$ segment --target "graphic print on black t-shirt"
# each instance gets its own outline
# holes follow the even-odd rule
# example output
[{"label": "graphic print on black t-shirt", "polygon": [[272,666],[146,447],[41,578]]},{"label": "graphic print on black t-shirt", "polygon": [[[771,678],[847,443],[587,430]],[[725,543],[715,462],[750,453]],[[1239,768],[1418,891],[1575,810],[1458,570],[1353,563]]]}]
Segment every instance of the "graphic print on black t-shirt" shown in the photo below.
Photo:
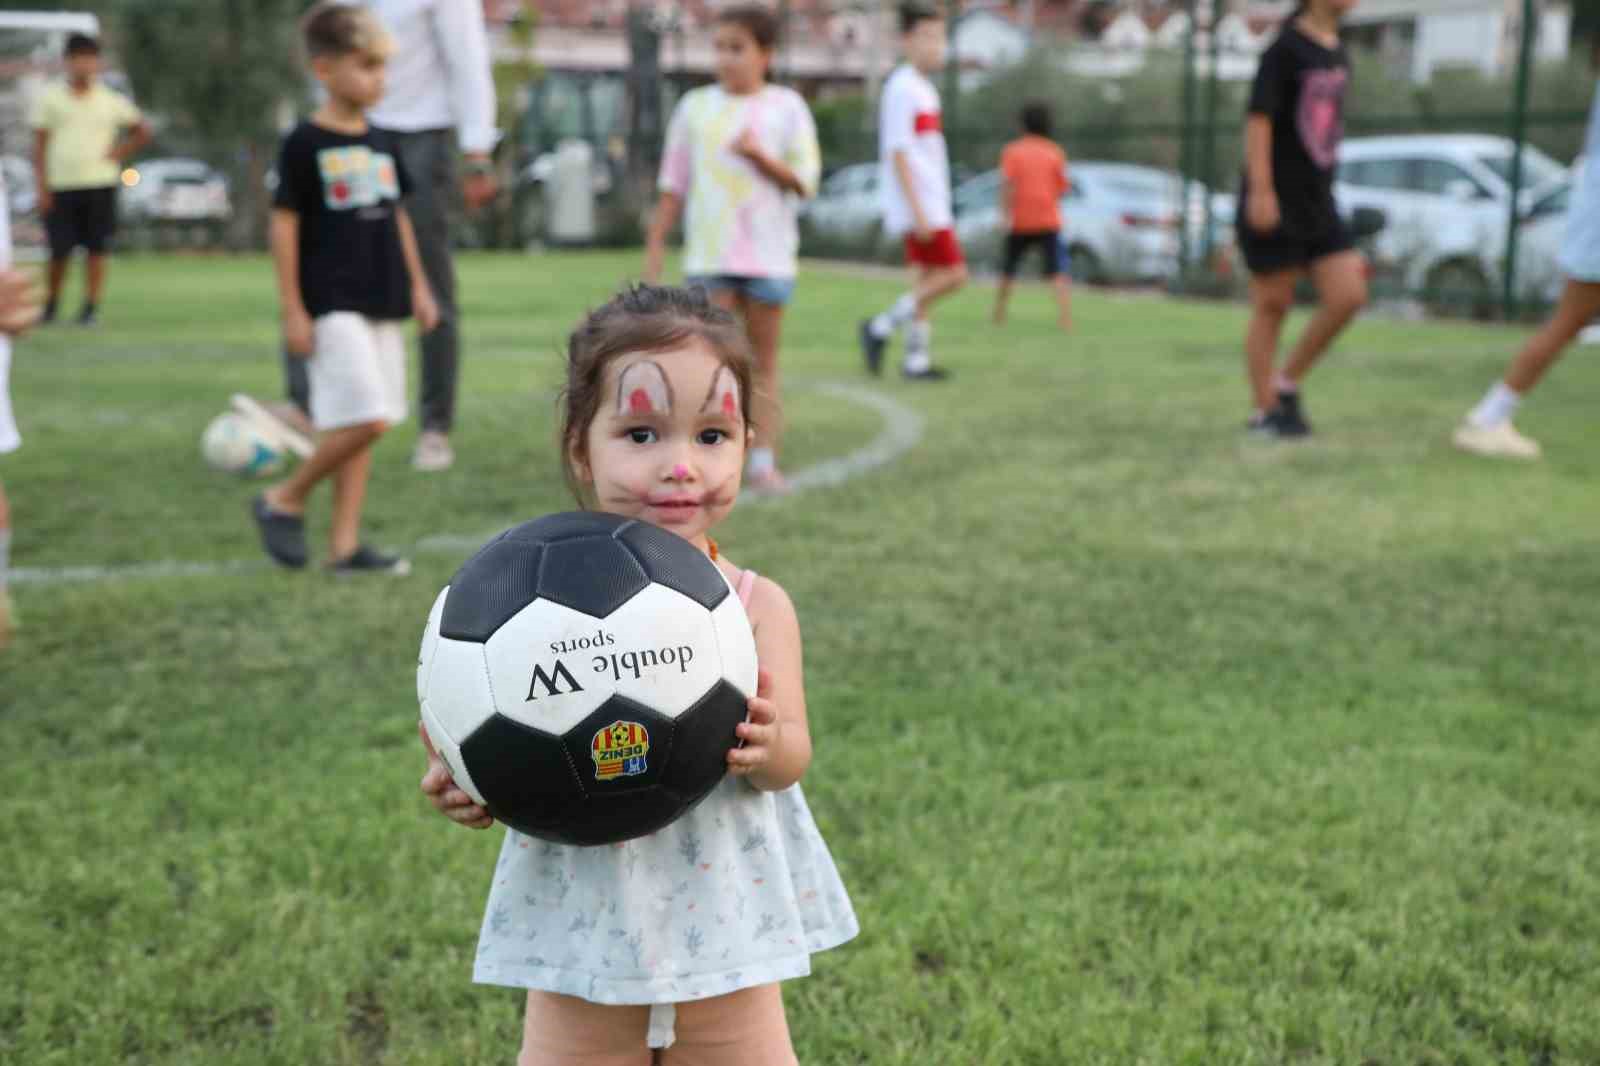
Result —
[{"label": "graphic print on black t-shirt", "polygon": [[361,135],[344,134],[303,121],[285,139],[280,157],[274,207],[293,211],[299,218],[300,287],[307,310],[314,318],[335,311],[351,311],[382,320],[402,319],[411,315],[410,284],[399,236],[398,205],[409,190],[409,179],[388,132],[372,127]]},{"label": "graphic print on black t-shirt", "polygon": [[1269,118],[1272,127],[1271,152],[1274,183],[1285,233],[1308,235],[1322,233],[1339,224],[1332,191],[1339,144],[1342,139],[1344,99],[1349,80],[1349,63],[1342,45],[1330,50],[1307,36],[1291,23],[1263,54],[1251,91],[1248,113]]}]

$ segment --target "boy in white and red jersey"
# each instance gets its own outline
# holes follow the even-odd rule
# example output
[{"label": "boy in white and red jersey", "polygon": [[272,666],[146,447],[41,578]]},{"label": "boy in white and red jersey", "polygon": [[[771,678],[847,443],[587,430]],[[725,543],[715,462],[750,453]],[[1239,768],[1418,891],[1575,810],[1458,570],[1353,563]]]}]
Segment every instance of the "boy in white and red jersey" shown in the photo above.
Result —
[{"label": "boy in white and red jersey", "polygon": [[869,371],[881,374],[883,354],[891,335],[904,328],[906,341],[902,370],[908,380],[943,380],[948,372],[932,365],[929,312],[934,302],[965,285],[968,270],[953,228],[949,161],[942,125],[939,93],[927,76],[944,67],[947,39],[946,25],[937,8],[925,0],[900,4],[899,13],[904,61],[889,77],[882,91],[879,122],[880,168],[879,186],[886,232],[905,238],[907,263],[915,270],[914,286],[887,310],[860,323],[860,339]]}]

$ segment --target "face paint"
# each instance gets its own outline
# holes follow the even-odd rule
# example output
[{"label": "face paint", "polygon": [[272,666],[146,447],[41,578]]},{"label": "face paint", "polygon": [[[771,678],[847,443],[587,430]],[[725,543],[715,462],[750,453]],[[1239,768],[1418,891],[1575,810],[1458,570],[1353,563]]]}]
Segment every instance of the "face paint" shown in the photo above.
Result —
[{"label": "face paint", "polygon": [[687,478],[688,474],[688,469],[681,463],[675,465],[672,472],[672,476],[674,480],[683,480]]},{"label": "face paint", "polygon": [[634,415],[669,414],[673,405],[671,385],[664,372],[656,362],[648,359],[628,365],[620,374],[618,380],[617,413],[622,416]]},{"label": "face paint", "polygon": [[741,410],[738,382],[732,371],[727,366],[721,366],[714,376],[701,413],[719,413],[728,418],[736,421],[740,418]]}]

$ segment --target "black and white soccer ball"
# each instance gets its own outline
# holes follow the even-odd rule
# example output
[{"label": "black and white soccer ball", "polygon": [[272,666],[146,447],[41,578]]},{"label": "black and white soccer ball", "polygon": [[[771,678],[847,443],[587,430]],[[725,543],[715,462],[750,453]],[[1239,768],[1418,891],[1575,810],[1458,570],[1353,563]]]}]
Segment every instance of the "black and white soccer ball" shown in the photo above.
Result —
[{"label": "black and white soccer ball", "polygon": [[705,797],[725,777],[727,751],[740,744],[735,731],[756,691],[757,663],[752,629],[739,598],[717,566],[687,540],[647,523],[600,512],[555,514],[516,526],[490,541],[458,571],[432,607],[421,645],[417,683],[423,725],[458,786],[500,821],[523,833],[562,843],[596,846],[642,836],[669,824]]}]

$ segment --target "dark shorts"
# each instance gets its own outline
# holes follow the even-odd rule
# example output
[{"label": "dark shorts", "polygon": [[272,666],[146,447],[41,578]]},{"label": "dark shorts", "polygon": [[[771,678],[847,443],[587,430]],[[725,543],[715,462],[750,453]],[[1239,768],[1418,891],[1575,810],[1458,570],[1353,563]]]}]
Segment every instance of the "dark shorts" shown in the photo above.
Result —
[{"label": "dark shorts", "polygon": [[115,187],[58,191],[53,194],[54,204],[46,220],[52,258],[60,259],[69,256],[75,248],[81,247],[91,254],[102,254],[107,251],[116,228],[117,191]]},{"label": "dark shorts", "polygon": [[1069,270],[1068,251],[1058,230],[1038,232],[1012,232],[1007,235],[1003,252],[1002,275],[1008,279],[1013,278],[1024,256],[1035,246],[1039,249],[1042,262],[1042,277],[1052,278]]},{"label": "dark shorts", "polygon": [[1238,244],[1250,273],[1267,274],[1290,269],[1304,268],[1325,257],[1353,249],[1354,243],[1343,221],[1335,214],[1317,229],[1288,231],[1281,227],[1267,233],[1260,233],[1249,225],[1241,208],[1237,230]]}]

